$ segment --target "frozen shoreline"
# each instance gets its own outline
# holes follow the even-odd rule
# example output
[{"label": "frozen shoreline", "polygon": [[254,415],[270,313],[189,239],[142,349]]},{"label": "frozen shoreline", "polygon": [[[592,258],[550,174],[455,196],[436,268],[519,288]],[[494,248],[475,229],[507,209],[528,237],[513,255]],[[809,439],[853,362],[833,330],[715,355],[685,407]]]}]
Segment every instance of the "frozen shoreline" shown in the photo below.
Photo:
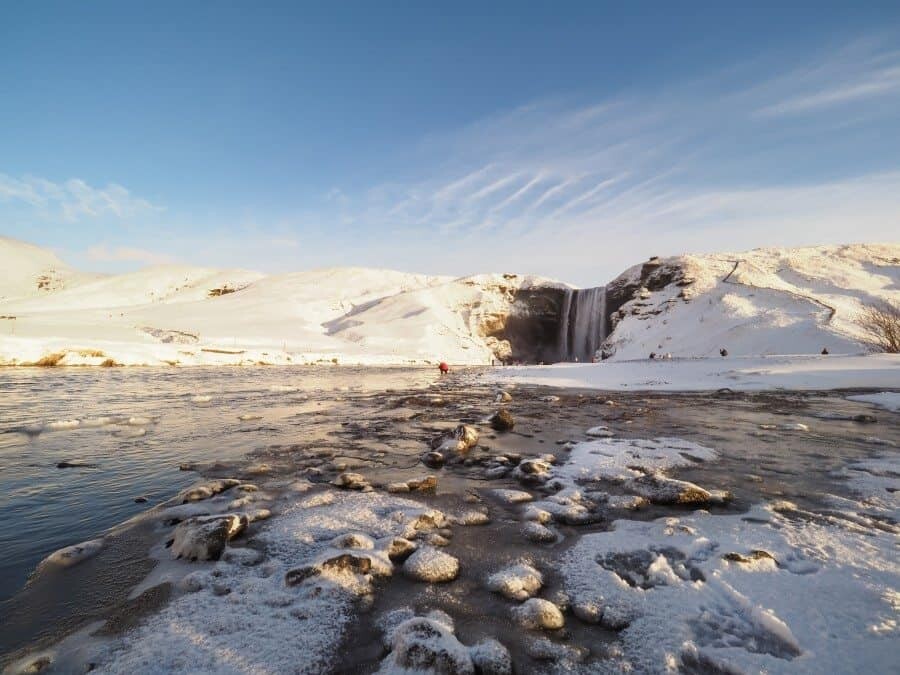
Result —
[{"label": "frozen shoreline", "polygon": [[634,391],[709,391],[725,388],[738,391],[786,390],[805,391],[822,391],[838,389],[888,389],[900,387],[900,355],[875,354],[871,355],[779,356],[625,361],[610,361],[593,364],[564,364],[512,367],[490,372],[487,376],[491,381],[569,388]]}]

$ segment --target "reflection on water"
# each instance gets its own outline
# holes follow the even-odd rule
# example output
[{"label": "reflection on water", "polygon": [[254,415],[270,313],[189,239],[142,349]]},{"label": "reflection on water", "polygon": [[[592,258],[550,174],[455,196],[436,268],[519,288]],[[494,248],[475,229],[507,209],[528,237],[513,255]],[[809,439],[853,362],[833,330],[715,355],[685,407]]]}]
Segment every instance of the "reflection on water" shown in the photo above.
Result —
[{"label": "reflection on water", "polygon": [[424,386],[436,379],[431,369],[299,368],[196,368],[184,370],[136,369],[1,369],[0,374],[0,535],[0,600],[8,598],[22,586],[33,567],[51,551],[86,540],[166,499],[198,478],[195,473],[178,469],[184,462],[234,459],[268,445],[290,443],[310,433],[309,416],[325,411],[337,413],[345,396],[388,389]]}]

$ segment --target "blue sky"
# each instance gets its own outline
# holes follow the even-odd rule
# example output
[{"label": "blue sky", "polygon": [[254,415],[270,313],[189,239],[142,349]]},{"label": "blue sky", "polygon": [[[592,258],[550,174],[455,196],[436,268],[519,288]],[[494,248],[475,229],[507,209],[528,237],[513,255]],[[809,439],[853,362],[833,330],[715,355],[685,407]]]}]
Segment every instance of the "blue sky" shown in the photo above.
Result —
[{"label": "blue sky", "polygon": [[595,285],[648,256],[780,245],[900,240],[900,4],[884,3],[581,3],[303,3],[99,2],[4,3],[0,9],[0,233],[49,246],[80,268],[114,271],[167,262],[244,267],[274,272],[338,265],[362,265],[451,274],[507,270],[544,274],[582,285]]}]

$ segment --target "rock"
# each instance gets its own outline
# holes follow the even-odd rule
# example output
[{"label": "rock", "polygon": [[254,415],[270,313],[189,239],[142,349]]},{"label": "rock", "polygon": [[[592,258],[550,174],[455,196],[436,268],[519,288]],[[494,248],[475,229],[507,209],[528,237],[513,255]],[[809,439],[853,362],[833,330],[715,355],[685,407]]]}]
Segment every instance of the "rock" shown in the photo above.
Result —
[{"label": "rock", "polygon": [[406,672],[437,673],[445,675],[474,675],[476,671],[468,649],[457,640],[452,631],[439,621],[423,617],[416,617],[399,624],[392,632],[391,652],[382,667],[381,672]]},{"label": "rock", "polygon": [[545,526],[537,522],[528,522],[523,527],[522,532],[526,539],[535,543],[548,543],[555,542],[557,538],[556,534],[551,530]]},{"label": "rock", "polygon": [[56,466],[61,469],[68,468],[96,468],[97,464],[83,462],[77,461],[63,461],[59,462]]},{"label": "rock", "polygon": [[512,397],[510,393],[504,390],[497,390],[495,397],[495,403],[506,403],[512,401]]},{"label": "rock", "polygon": [[540,572],[529,564],[522,562],[506,568],[488,577],[486,585],[489,590],[501,594],[510,599],[521,601],[528,599],[540,591],[543,584],[543,578]]},{"label": "rock", "polygon": [[540,398],[540,401],[549,403],[558,402],[560,401],[560,397],[555,395],[547,395],[549,396],[544,396]]},{"label": "rock", "polygon": [[582,601],[572,605],[572,612],[577,618],[586,623],[593,624],[597,624],[601,621],[603,613],[603,608],[594,602],[588,601]]},{"label": "rock", "polygon": [[355,549],[370,550],[374,549],[374,542],[371,537],[361,533],[346,533],[332,539],[332,547],[344,549]]},{"label": "rock", "polygon": [[527,505],[523,512],[523,519],[529,521],[545,524],[550,522],[553,518],[551,513],[534,505]]},{"label": "rock", "polygon": [[407,485],[411,491],[426,492],[436,492],[437,480],[434,475],[430,475],[420,480],[412,480],[407,482]]},{"label": "rock", "polygon": [[435,451],[431,451],[423,454],[421,458],[422,463],[431,468],[440,468],[445,462],[445,458],[442,453]]},{"label": "rock", "polygon": [[869,414],[859,414],[852,417],[852,421],[859,423],[876,423],[878,419],[874,416]]},{"label": "rock", "polygon": [[667,477],[660,473],[652,473],[633,479],[626,484],[630,490],[647,499],[654,504],[675,505],[708,504],[715,500],[713,495],[708,491],[692,483]]},{"label": "rock", "polygon": [[440,534],[436,533],[431,533],[427,538],[428,543],[433,546],[444,547],[450,545],[450,540],[446,537]]},{"label": "rock", "polygon": [[590,428],[585,432],[588,436],[600,438],[607,437],[612,437],[614,434],[605,426],[596,426],[591,428]]},{"label": "rock", "polygon": [[546,600],[538,598],[532,598],[525,601],[521,606],[512,608],[512,615],[515,621],[524,628],[555,630],[564,627],[564,617],[558,608],[552,603]]},{"label": "rock", "polygon": [[469,653],[477,673],[481,675],[512,675],[513,669],[511,656],[507,648],[497,640],[490,638],[485,638],[469,648]]},{"label": "rock", "polygon": [[245,529],[248,523],[247,518],[232,514],[218,516],[211,516],[191,518],[177,525],[175,529],[171,550],[173,558],[185,558],[193,561],[200,560],[218,560],[221,556],[228,541],[232,539]]},{"label": "rock", "polygon": [[533,500],[533,496],[529,493],[521,490],[501,489],[496,489],[492,491],[499,500],[508,504],[514,504],[528,502]]},{"label": "rock", "polygon": [[465,512],[456,518],[456,521],[461,524],[469,526],[474,525],[481,525],[488,524],[490,521],[489,515],[481,511],[471,510]]},{"label": "rock", "polygon": [[139,504],[146,503],[148,502],[148,498],[145,496],[139,496],[135,498],[134,497],[134,502]]},{"label": "rock", "polygon": [[410,488],[407,483],[389,483],[386,489],[390,493],[410,493]]},{"label": "rock", "polygon": [[459,425],[451,432],[442,434],[432,439],[431,445],[431,449],[444,452],[454,452],[458,454],[465,454],[478,443],[479,433],[477,429],[470,425]]},{"label": "rock", "polygon": [[387,550],[387,554],[390,560],[394,562],[403,562],[416,550],[417,546],[414,542],[402,537],[394,537],[388,545]]},{"label": "rock", "polygon": [[234,479],[218,479],[220,480],[209,481],[186,491],[182,496],[182,503],[204,500],[214,495],[222,492],[241,483],[241,481]]},{"label": "rock", "polygon": [[575,664],[584,660],[589,652],[585,647],[557,643],[543,637],[528,641],[525,646],[527,654],[533,659],[541,661],[553,661],[558,662],[557,666],[566,665],[565,670],[569,671],[575,669]]},{"label": "rock", "polygon": [[372,570],[372,562],[369,556],[344,553],[325,558],[316,564],[306,565],[288,571],[285,576],[285,585],[290,586],[295,586],[310,578],[320,575],[324,572],[362,574],[369,574]]},{"label": "rock", "polygon": [[547,481],[551,476],[551,465],[545,461],[538,459],[529,459],[520,462],[514,471],[514,477],[521,482],[531,484],[541,484]]},{"label": "rock", "polygon": [[646,507],[650,503],[646,498],[635,495],[617,495],[609,497],[606,501],[607,507],[611,509],[634,510],[638,510]]},{"label": "rock", "polygon": [[338,475],[330,484],[343,489],[354,490],[362,490],[370,486],[365,477],[361,475],[362,474],[346,472]]},{"label": "rock", "polygon": [[502,408],[491,417],[489,419],[490,424],[493,429],[499,431],[508,431],[514,428],[515,422],[511,414],[506,409]]},{"label": "rock", "polygon": [[403,566],[403,571],[406,576],[415,580],[434,583],[451,581],[456,578],[459,572],[459,561],[454,557],[430,547],[422,547],[412,554],[405,562]]}]

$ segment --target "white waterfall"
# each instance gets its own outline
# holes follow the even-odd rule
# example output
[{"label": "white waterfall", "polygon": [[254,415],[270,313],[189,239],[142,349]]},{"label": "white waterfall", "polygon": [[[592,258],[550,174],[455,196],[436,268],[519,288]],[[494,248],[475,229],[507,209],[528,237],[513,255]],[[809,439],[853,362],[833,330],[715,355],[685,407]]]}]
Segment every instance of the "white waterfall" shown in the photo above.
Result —
[{"label": "white waterfall", "polygon": [[606,287],[601,287],[575,290],[567,289],[563,298],[560,314],[560,324],[558,350],[560,360],[590,362],[606,335],[607,328],[606,305]]}]

